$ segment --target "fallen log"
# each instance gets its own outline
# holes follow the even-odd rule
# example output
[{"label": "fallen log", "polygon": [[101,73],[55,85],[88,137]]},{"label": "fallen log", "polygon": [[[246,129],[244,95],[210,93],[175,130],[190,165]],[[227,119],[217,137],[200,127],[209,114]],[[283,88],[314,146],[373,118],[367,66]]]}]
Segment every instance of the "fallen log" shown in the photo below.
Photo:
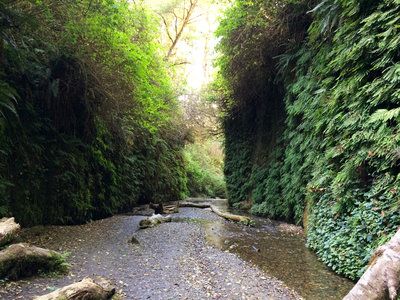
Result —
[{"label": "fallen log", "polygon": [[99,300],[105,300],[110,299],[115,294],[116,290],[109,281],[102,278],[97,279],[96,281],[90,278],[86,278],[81,281],[64,287],[56,290],[48,294],[41,296],[35,297],[34,300]]},{"label": "fallen log", "polygon": [[251,225],[252,221],[249,217],[237,215],[227,212],[222,212],[217,206],[207,203],[200,203],[190,202],[184,201],[186,202],[180,202],[179,205],[181,207],[205,208],[211,208],[212,211],[221,217],[225,218],[225,219],[233,221],[242,223],[246,225]]},{"label": "fallen log", "polygon": [[155,210],[150,208],[149,205],[143,205],[133,208],[132,212],[128,214],[136,215],[147,216],[152,216],[155,212]]},{"label": "fallen log", "polygon": [[10,242],[16,237],[20,230],[20,224],[16,223],[14,218],[4,218],[0,219],[0,246],[2,246]]},{"label": "fallen log", "polygon": [[173,204],[169,205],[164,205],[163,208],[163,214],[168,214],[179,213],[179,208],[178,204]]},{"label": "fallen log", "polygon": [[169,214],[178,213],[179,211],[179,206],[176,204],[165,205],[163,204],[155,204],[149,203],[151,204],[143,205],[133,208],[132,213],[128,213],[128,215],[136,215],[147,216],[151,216],[155,214]]},{"label": "fallen log", "polygon": [[376,250],[371,259],[368,268],[353,288],[342,300],[359,300],[363,299],[374,300],[379,300],[388,299],[393,300],[397,299],[398,291],[400,283],[400,228],[395,235],[385,244],[381,246]]},{"label": "fallen log", "polygon": [[220,210],[214,205],[210,205],[211,210],[218,215],[228,220],[229,220],[242,223],[246,225],[250,225],[252,221],[251,220],[249,217],[232,214],[228,212],[223,212]]},{"label": "fallen log", "polygon": [[208,202],[212,202],[221,201],[226,202],[227,200],[228,199],[218,198],[220,197],[212,198],[196,197],[193,198],[189,197],[190,198],[186,198],[185,201],[190,202],[203,202],[201,203]]},{"label": "fallen log", "polygon": [[40,272],[53,271],[66,271],[68,266],[65,261],[65,258],[60,254],[58,252],[34,246],[24,243],[20,243],[18,244],[14,244],[9,246],[0,252],[0,279],[7,278],[13,280],[23,277],[31,276]]},{"label": "fallen log", "polygon": [[202,208],[210,208],[211,206],[211,204],[205,203],[200,203],[188,202],[184,201],[179,203],[179,207],[185,207]]},{"label": "fallen log", "polygon": [[144,219],[139,222],[139,228],[142,229],[153,227],[159,224],[166,222],[171,222],[171,220],[172,220],[170,216],[165,216],[165,217],[159,214],[157,214],[145,219]]}]

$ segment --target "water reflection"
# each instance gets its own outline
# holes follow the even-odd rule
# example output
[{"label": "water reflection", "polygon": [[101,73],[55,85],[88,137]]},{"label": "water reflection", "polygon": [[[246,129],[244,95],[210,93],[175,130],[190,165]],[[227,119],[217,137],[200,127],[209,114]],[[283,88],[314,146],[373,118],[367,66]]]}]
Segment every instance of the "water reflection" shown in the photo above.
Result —
[{"label": "water reflection", "polygon": [[[268,274],[281,280],[288,286],[295,290],[306,299],[342,299],[353,286],[352,282],[335,274],[319,261],[315,255],[305,247],[305,241],[302,235],[282,232],[276,223],[264,219],[256,218],[257,226],[253,228],[243,226],[238,224],[223,222],[214,222],[206,224],[207,236],[209,242],[223,250],[228,250],[239,255],[243,259],[256,265]],[[224,203],[218,202],[219,206],[224,207]]]}]

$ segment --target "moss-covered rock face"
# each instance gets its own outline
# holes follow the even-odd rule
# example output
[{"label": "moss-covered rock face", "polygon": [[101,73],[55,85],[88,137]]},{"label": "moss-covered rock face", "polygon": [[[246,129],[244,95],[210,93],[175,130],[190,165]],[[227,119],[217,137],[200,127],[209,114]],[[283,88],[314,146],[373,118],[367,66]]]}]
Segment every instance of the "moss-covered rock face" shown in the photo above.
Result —
[{"label": "moss-covered rock face", "polygon": [[[307,198],[307,219],[308,245],[335,271],[354,279],[360,275],[374,248],[388,239],[400,223],[399,205],[400,167],[399,147],[400,143],[400,96],[399,92],[400,36],[398,30],[400,7],[397,0],[368,1],[281,1],[279,7],[273,5],[273,1],[245,1],[237,0],[226,16],[219,31],[221,38],[220,50],[225,55],[220,59],[221,75],[218,81],[230,99],[225,99],[226,169],[228,193],[233,203],[251,198],[253,202],[252,213],[302,223]],[[280,85],[284,86],[282,93],[272,93]],[[261,17],[258,11],[263,11],[268,18]],[[238,41],[238,35],[246,41]]]},{"label": "moss-covered rock face", "polygon": [[182,152],[184,143],[179,108],[173,93],[166,65],[159,52],[156,18],[143,7],[130,5],[124,1],[97,1],[95,5],[90,0],[77,2],[46,1],[21,1],[0,4],[0,14],[4,20],[0,25],[0,216],[12,215],[24,226],[39,224],[71,224],[108,216],[114,213],[130,209],[138,203],[180,200],[186,192],[186,174]]},{"label": "moss-covered rock face", "polygon": [[[237,1],[227,12],[217,32],[221,38],[219,49],[223,55],[218,62],[220,72],[216,84],[226,97],[221,100],[221,107],[225,108],[223,119],[225,135],[225,174],[230,204],[252,201],[253,205],[251,211],[255,214],[298,222],[302,219],[304,193],[295,192],[290,187],[304,182],[306,178],[300,173],[295,171],[297,160],[284,161],[287,142],[285,138],[288,119],[285,103],[285,82],[278,68],[278,57],[303,41],[310,19],[306,12],[309,8],[308,3],[289,3],[270,1]],[[260,11],[266,12],[263,17]]]},{"label": "moss-covered rock face", "polygon": [[312,203],[308,235],[308,245],[317,252],[324,261],[336,271],[353,279],[360,276],[374,248],[389,238],[400,222],[399,205],[399,160],[396,155],[400,141],[399,128],[400,78],[394,70],[399,70],[399,34],[391,29],[398,20],[400,9],[397,1],[378,1],[363,5],[355,1],[335,1],[336,9],[331,13],[339,19],[337,24],[331,15],[331,31],[321,31],[323,22],[327,22],[325,12],[330,6],[323,5],[316,11],[315,20],[309,30],[309,42],[302,48],[303,53],[297,63],[297,76],[295,82],[288,87],[287,108],[292,119],[300,118],[299,126],[287,129],[289,133],[302,139],[297,144],[304,149],[302,168],[310,171],[306,192]]}]

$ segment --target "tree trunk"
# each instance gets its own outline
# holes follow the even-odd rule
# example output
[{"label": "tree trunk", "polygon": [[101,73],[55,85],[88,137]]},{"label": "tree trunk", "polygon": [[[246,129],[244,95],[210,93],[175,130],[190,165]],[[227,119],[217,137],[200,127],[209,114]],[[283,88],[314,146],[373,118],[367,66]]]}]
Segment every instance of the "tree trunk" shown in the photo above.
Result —
[{"label": "tree trunk", "polygon": [[115,289],[110,283],[110,282],[104,279],[100,279],[96,280],[97,282],[90,278],[86,278],[81,281],[67,286],[66,286],[46,295],[35,297],[34,300],[98,300],[105,300],[110,299],[115,293]]},{"label": "tree trunk", "polygon": [[14,239],[20,230],[20,226],[19,224],[15,222],[14,218],[3,218],[1,219],[0,220],[0,246],[2,246],[8,243]]},{"label": "tree trunk", "polygon": [[395,235],[385,244],[379,247],[375,252],[370,261],[369,266],[352,290],[344,298],[344,300],[358,300],[365,299],[372,300],[389,299],[393,300],[397,299],[397,292],[399,288],[400,278],[400,228]]},{"label": "tree trunk", "polygon": [[66,269],[66,265],[61,255],[54,251],[34,246],[24,243],[20,243],[11,245],[0,252],[0,279],[6,278],[14,280],[23,277],[30,276],[36,274],[40,271],[58,271]]}]

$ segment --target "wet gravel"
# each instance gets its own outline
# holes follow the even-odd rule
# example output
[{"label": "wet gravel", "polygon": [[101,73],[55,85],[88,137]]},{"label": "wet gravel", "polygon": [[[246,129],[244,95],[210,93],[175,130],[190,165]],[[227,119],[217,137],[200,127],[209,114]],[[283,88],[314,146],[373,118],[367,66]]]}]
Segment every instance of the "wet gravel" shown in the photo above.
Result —
[{"label": "wet gravel", "polygon": [[[125,216],[121,215],[79,226],[61,226],[39,227],[28,229],[22,235],[22,240],[40,246],[63,252],[69,252],[70,271],[68,275],[56,277],[37,277],[15,282],[5,282],[0,285],[0,299],[30,299],[35,295],[44,294],[88,276],[103,276],[115,282],[118,288],[125,295],[125,299],[301,299],[298,295],[278,280],[270,277],[254,266],[244,261],[234,254],[214,247],[207,243],[205,237],[205,228],[214,222],[226,222],[210,211],[193,208],[181,208],[179,213],[173,215],[173,222],[162,224],[153,228],[138,231],[138,222],[145,217],[137,216]],[[129,243],[133,236],[139,241],[139,245]]]}]

